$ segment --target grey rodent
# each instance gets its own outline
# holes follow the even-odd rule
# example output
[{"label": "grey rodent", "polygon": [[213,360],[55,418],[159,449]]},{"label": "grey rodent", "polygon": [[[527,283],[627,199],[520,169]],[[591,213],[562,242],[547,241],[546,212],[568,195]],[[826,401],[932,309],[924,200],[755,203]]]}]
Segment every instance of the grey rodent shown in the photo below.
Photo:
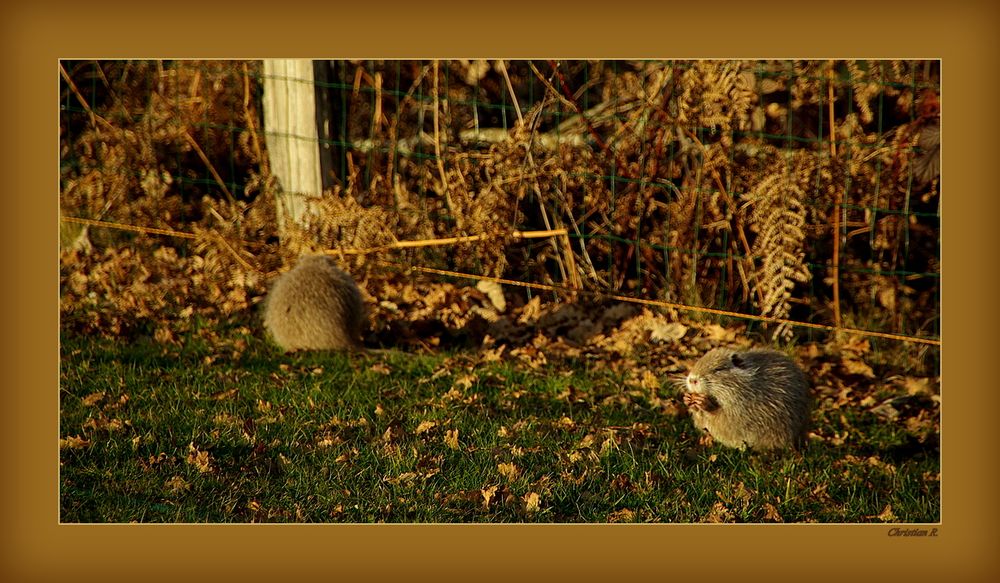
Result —
[{"label": "grey rodent", "polygon": [[739,351],[728,348],[715,348],[704,355],[693,367],[685,380],[685,392],[683,399],[690,411],[696,427],[710,434],[714,440],[726,446],[743,449],[797,448],[803,444],[808,430],[810,404],[808,382],[802,370],[787,356],[774,350],[758,349]]},{"label": "grey rodent", "polygon": [[314,255],[301,258],[294,268],[278,277],[269,291],[264,307],[264,325],[278,345],[288,352],[299,350],[338,350],[359,348],[361,344],[362,325],[365,317],[365,308],[360,291],[352,278],[338,267],[332,257],[325,255]]}]

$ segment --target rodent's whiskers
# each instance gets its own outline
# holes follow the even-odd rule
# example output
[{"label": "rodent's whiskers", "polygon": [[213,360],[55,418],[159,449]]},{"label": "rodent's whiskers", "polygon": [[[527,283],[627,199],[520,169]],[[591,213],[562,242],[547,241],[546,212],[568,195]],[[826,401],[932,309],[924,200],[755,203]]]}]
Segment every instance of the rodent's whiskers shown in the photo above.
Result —
[{"label": "rodent's whiskers", "polygon": [[684,390],[686,387],[687,373],[681,373],[683,374],[672,375],[667,377],[668,382],[677,389]]}]

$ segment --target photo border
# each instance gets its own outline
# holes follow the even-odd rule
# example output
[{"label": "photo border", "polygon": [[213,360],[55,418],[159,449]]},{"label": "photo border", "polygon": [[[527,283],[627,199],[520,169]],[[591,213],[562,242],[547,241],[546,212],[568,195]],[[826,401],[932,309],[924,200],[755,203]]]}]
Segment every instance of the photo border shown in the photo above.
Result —
[{"label": "photo border", "polygon": [[[996,383],[986,368],[994,362],[996,345],[989,322],[997,322],[997,262],[986,257],[1000,199],[986,171],[996,166],[998,10],[993,2],[838,2],[700,3],[576,2],[563,6],[515,0],[496,4],[301,3],[294,0],[280,4],[181,2],[167,4],[39,2],[0,8],[0,36],[8,66],[0,103],[14,132],[2,143],[6,255],[13,264],[1,293],[15,328],[3,340],[2,440],[4,467],[0,575],[5,580],[238,580],[299,579],[310,575],[363,580],[633,580],[638,578],[769,579],[845,580],[862,574],[865,580],[985,580],[998,573],[996,446],[989,434],[999,410]],[[893,525],[335,525],[59,525],[58,97],[58,58],[260,58],[264,57],[355,58],[873,58],[942,59],[943,174],[950,196],[942,205],[942,332],[950,346],[942,352],[942,519],[935,537],[893,536]]]}]

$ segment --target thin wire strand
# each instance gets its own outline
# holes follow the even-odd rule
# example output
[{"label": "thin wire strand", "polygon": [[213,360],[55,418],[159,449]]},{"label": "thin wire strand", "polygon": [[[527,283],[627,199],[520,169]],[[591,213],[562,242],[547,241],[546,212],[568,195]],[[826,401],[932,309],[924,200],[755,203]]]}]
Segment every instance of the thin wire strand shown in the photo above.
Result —
[{"label": "thin wire strand", "polygon": [[143,233],[177,237],[191,239],[196,239],[197,235],[193,233],[150,227],[143,227],[111,222],[75,217],[61,217],[63,221],[93,226],[123,230]]},{"label": "thin wire strand", "polygon": [[[575,295],[581,293],[636,304],[677,309],[681,311],[713,314],[741,319],[775,323],[835,332],[840,332],[936,346],[941,346],[941,340],[826,325],[729,311],[633,297],[591,290],[584,290],[556,285],[527,282],[420,266],[406,265],[382,259],[375,259],[377,263],[402,269],[466,279],[485,280],[508,285]],[[167,236],[196,239],[197,235],[191,233],[166,229],[128,225],[119,223],[74,217],[62,217],[63,221],[100,227]],[[381,246],[357,252],[373,253],[401,247],[388,247]],[[566,230],[560,230],[552,236],[562,236]],[[337,253],[337,250],[327,250],[326,253]],[[249,265],[244,261],[240,261],[245,267]],[[215,238],[224,241],[218,234]],[[236,253],[230,247],[229,251]]]},{"label": "thin wire strand", "polygon": [[385,260],[375,260],[379,263],[404,269],[461,278],[490,281],[503,284],[564,293],[582,293],[637,304],[678,309],[683,311],[705,313],[758,321],[790,325],[829,331],[877,337],[940,346],[940,340],[827,325],[729,311],[711,308],[693,306],[657,300],[652,300],[590,290],[579,290],[556,285],[524,282],[489,276],[470,274],[428,267],[404,265]]}]

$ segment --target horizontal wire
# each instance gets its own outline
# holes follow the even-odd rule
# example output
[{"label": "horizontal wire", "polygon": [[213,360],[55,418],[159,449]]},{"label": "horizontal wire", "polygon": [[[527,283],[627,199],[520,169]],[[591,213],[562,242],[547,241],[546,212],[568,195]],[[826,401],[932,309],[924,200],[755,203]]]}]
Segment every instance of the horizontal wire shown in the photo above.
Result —
[{"label": "horizontal wire", "polygon": [[[580,293],[643,305],[671,308],[689,312],[707,313],[742,319],[789,325],[833,332],[840,332],[937,346],[941,346],[941,340],[811,323],[766,316],[755,315],[710,308],[691,306],[670,302],[631,297],[618,294],[572,288],[556,285],[527,282],[420,266],[407,265],[376,258],[376,262],[405,270],[411,270],[466,279],[485,280],[508,285],[569,294]],[[62,221],[115,229],[192,239],[198,238],[193,233],[73,217],[62,217]],[[357,254],[364,254],[405,247],[409,245],[375,247],[368,249],[351,250]],[[548,231],[525,232],[534,237],[548,236]],[[456,241],[472,241],[474,236],[467,237],[449,238]],[[565,235],[564,228],[550,232],[554,235]],[[340,251],[332,249],[325,252],[336,256]]]},{"label": "horizontal wire", "polygon": [[811,323],[766,316],[762,316],[709,308],[693,306],[657,300],[653,300],[597,291],[581,290],[558,285],[524,282],[489,276],[483,276],[427,267],[406,265],[383,260],[375,260],[381,264],[429,273],[462,278],[490,281],[503,284],[564,293],[581,293],[626,302],[652,306],[672,308],[684,311],[706,313],[744,319],[797,326],[835,332],[840,332],[941,346],[940,340],[827,325]]},{"label": "horizontal wire", "polygon": [[75,217],[60,217],[63,221],[101,227],[144,233],[154,234],[177,237],[192,239],[196,239],[197,235],[191,233],[151,227],[143,227],[111,222]]}]

